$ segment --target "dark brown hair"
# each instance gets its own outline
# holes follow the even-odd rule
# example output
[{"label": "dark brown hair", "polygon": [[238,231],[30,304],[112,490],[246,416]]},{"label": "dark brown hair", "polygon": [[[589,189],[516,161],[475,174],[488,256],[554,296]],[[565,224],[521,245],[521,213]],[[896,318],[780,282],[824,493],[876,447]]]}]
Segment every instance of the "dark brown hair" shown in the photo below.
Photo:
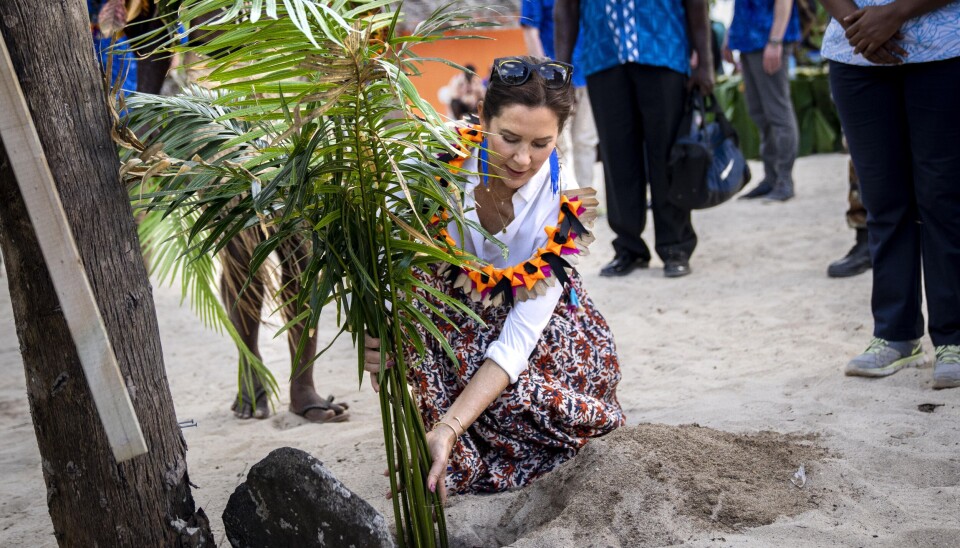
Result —
[{"label": "dark brown hair", "polygon": [[[503,109],[512,105],[519,105],[531,108],[547,107],[557,115],[559,126],[557,130],[561,131],[575,104],[575,97],[572,85],[568,84],[558,89],[546,88],[544,79],[536,71],[532,71],[527,81],[517,86],[510,86],[503,83],[495,70],[492,70],[488,87],[484,96],[482,114],[484,125],[489,125],[489,121],[500,114]],[[517,56],[517,58],[533,65],[551,61],[547,57]]]}]

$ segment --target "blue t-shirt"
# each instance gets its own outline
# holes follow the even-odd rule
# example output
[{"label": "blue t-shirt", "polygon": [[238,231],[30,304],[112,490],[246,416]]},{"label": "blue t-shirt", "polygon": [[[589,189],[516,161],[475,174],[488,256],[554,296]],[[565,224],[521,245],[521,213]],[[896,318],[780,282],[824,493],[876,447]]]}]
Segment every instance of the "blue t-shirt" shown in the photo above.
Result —
[{"label": "blue t-shirt", "polygon": [[690,48],[687,33],[686,14],[682,0],[580,0],[580,26],[578,43],[583,48],[580,65],[587,76],[615,66],[632,62],[645,65],[664,67],[689,76]]},{"label": "blue t-shirt", "polygon": [[[735,0],[733,19],[729,31],[728,45],[731,50],[736,50],[742,53],[748,53],[763,50],[768,42],[770,29],[772,28],[774,17],[774,0]],[[797,6],[794,1],[791,15],[783,39],[785,43],[796,42],[800,39],[800,27]]]},{"label": "blue t-shirt", "polygon": [[[555,60],[554,27],[553,13],[555,0],[523,0],[521,8],[520,25],[538,28],[540,38],[545,56]],[[572,84],[576,87],[586,86],[586,76],[580,65],[581,46],[582,40],[578,40],[573,55],[574,72],[572,78]]]}]

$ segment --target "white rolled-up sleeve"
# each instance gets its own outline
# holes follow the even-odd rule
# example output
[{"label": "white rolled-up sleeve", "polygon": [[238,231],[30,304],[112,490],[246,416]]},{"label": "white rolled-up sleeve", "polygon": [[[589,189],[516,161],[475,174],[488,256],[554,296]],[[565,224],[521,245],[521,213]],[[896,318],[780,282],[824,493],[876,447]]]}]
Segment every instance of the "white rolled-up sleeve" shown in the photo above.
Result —
[{"label": "white rolled-up sleeve", "polygon": [[529,366],[529,358],[535,348],[559,301],[563,291],[563,285],[558,281],[554,286],[549,288],[545,294],[538,297],[515,303],[507,317],[498,339],[489,345],[485,357],[495,362],[508,374],[511,384],[516,382],[519,376]]}]

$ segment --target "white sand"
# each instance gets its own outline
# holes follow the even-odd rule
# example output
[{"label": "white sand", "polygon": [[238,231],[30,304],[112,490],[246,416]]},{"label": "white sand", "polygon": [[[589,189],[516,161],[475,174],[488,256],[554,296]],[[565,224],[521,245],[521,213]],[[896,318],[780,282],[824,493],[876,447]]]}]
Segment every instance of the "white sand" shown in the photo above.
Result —
[{"label": "white sand", "polygon": [[[798,197],[785,205],[736,201],[693,215],[700,237],[691,277],[665,280],[656,260],[652,269],[614,280],[598,278],[597,271],[610,257],[611,232],[601,218],[592,254],[581,266],[587,289],[615,331],[624,376],[618,393],[630,423],[697,424],[738,434],[768,430],[815,436],[830,456],[812,466],[807,487],[815,508],[761,527],[737,531],[701,524],[690,529],[677,515],[679,538],[694,546],[960,546],[960,390],[932,391],[930,369],[909,369],[880,381],[844,377],[840,369],[847,359],[862,350],[871,338],[870,274],[838,280],[825,277],[826,264],[844,254],[853,243],[853,231],[845,226],[847,158],[838,154],[799,159],[796,170]],[[211,518],[220,544],[226,546],[220,516],[229,496],[248,468],[277,446],[295,446],[316,455],[350,488],[389,515],[391,509],[382,496],[387,486],[378,402],[366,384],[358,391],[354,353],[344,338],[318,364],[317,378],[322,392],[351,402],[350,423],[311,425],[287,412],[285,396],[278,414],[265,421],[237,421],[228,410],[236,387],[235,351],[227,338],[202,328],[189,310],[179,307],[179,290],[158,287],[155,292],[166,363],[179,419],[195,419],[200,427],[185,430],[193,495]],[[0,451],[0,546],[54,546],[52,528],[45,508],[44,486],[26,397],[23,371],[5,283],[0,294],[0,428],[6,435]],[[480,534],[499,528],[503,514],[522,494],[461,498],[448,512],[457,538],[493,538]],[[558,519],[518,540],[517,546],[632,546],[642,542],[612,533],[628,523],[597,524],[595,531],[570,531]],[[278,377],[285,378],[289,368],[284,342],[264,337],[263,357]],[[641,489],[646,478],[596,476],[599,487],[618,482],[624,490]],[[612,513],[642,522],[653,519],[625,498]],[[930,414],[917,410],[924,403],[944,404]],[[332,313],[321,339],[331,334]]]}]

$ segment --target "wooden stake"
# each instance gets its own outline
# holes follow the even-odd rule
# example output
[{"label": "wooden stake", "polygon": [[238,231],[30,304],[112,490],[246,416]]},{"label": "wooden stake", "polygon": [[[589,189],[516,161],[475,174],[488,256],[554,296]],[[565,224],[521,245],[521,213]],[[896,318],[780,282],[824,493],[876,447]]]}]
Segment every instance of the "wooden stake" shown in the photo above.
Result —
[{"label": "wooden stake", "polygon": [[43,150],[4,40],[0,36],[0,136],[7,153],[73,340],[96,407],[115,458],[119,463],[147,452],[146,444],[105,328],[96,300],[89,282]]}]

